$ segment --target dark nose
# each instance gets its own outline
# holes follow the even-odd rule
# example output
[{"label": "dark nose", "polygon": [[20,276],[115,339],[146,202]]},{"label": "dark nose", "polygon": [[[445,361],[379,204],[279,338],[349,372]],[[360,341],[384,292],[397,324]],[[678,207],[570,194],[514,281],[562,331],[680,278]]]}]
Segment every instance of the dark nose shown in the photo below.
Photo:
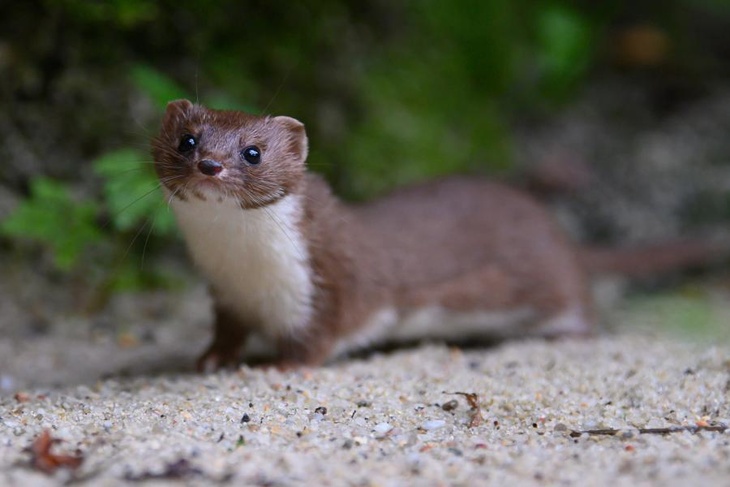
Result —
[{"label": "dark nose", "polygon": [[211,160],[206,160],[199,161],[197,165],[200,172],[206,175],[210,176],[214,176],[220,173],[223,169],[223,165],[217,161]]}]

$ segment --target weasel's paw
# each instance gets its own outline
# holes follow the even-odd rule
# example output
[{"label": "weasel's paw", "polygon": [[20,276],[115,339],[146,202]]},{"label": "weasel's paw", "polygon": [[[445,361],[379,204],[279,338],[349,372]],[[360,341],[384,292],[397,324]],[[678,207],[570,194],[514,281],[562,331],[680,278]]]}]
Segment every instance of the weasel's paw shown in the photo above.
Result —
[{"label": "weasel's paw", "polygon": [[275,370],[281,372],[287,372],[296,371],[309,367],[305,364],[290,360],[274,359],[252,364],[251,365],[252,368],[263,370],[265,371],[270,370]]},{"label": "weasel's paw", "polygon": [[571,308],[549,319],[540,325],[539,332],[542,336],[549,338],[564,337],[591,337],[595,332],[595,328],[591,319],[589,319],[581,308]]},{"label": "weasel's paw", "polygon": [[235,352],[210,348],[196,361],[196,370],[201,373],[210,373],[218,370],[225,369],[231,370],[236,368],[239,365],[238,354]]}]

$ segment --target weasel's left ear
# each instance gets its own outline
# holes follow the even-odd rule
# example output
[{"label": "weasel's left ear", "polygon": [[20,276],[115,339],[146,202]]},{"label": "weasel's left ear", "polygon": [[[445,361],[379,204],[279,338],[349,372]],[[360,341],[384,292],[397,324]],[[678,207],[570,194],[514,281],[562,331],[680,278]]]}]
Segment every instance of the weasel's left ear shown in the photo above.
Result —
[{"label": "weasel's left ear", "polygon": [[172,124],[177,124],[178,120],[184,117],[189,110],[194,106],[189,100],[183,99],[178,99],[168,103],[165,114],[163,118],[163,127],[168,127]]},{"label": "weasel's left ear", "polygon": [[288,136],[289,145],[289,149],[294,156],[299,157],[302,162],[305,162],[308,152],[308,140],[305,129],[304,124],[293,118],[286,116],[278,116],[273,118],[273,121],[285,130]]}]

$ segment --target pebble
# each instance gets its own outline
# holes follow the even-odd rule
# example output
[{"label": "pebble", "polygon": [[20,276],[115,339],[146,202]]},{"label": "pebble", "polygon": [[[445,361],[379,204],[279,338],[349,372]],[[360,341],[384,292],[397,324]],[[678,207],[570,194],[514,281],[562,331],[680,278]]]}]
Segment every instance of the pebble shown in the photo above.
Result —
[{"label": "pebble", "polygon": [[0,375],[0,390],[7,391],[13,391],[16,387],[14,378],[11,376],[3,374],[4,375]]},{"label": "pebble", "polygon": [[[335,479],[350,478],[355,485],[497,485],[550,484],[577,485],[587,477],[593,484],[611,486],[618,471],[625,485],[671,484],[690,477],[705,485],[722,485],[729,471],[720,464],[728,434],[700,434],[640,435],[634,430],[620,435],[573,439],[569,431],[591,424],[602,427],[691,424],[708,414],[707,423],[730,419],[726,395],[728,347],[697,351],[685,345],[667,349],[668,343],[599,339],[594,342],[517,343],[487,351],[468,352],[470,356],[483,355],[483,371],[478,374],[454,365],[446,348],[433,347],[315,369],[310,380],[294,375],[311,397],[298,394],[295,404],[283,400],[286,376],[251,370],[245,377],[223,373],[209,377],[187,376],[180,380],[135,378],[97,384],[94,391],[58,389],[42,400],[34,389],[29,402],[21,405],[10,396],[0,399],[0,472],[18,485],[35,485],[40,474],[29,469],[26,448],[43,428],[51,428],[54,437],[64,441],[53,447],[58,454],[74,454],[77,450],[88,459],[84,472],[93,472],[93,484],[116,485],[123,482],[126,464],[138,474],[165,472],[166,466],[185,459],[203,473],[182,482],[227,483],[294,485],[305,479],[309,485],[328,485]],[[455,412],[443,412],[442,405],[453,399],[442,392],[458,390],[479,393],[484,423],[470,427],[468,423],[473,413],[461,397]],[[521,359],[514,376],[504,376],[501,364]],[[628,385],[623,370],[639,361],[643,365]],[[666,369],[663,384],[678,384],[660,390],[651,384],[659,371]],[[549,373],[541,366],[554,356],[556,364]],[[690,364],[697,373],[689,377],[682,373]],[[554,434],[537,435],[532,424]],[[371,405],[356,407],[365,396]],[[589,402],[583,389],[597,397]],[[632,360],[613,358],[619,352]],[[449,366],[447,384],[443,364]],[[641,408],[631,406],[639,397]],[[501,405],[511,404],[511,414]],[[670,407],[675,413],[666,420]]]},{"label": "pebble", "polygon": [[441,408],[445,411],[451,411],[455,410],[458,406],[458,401],[454,399],[447,402],[442,405]]},{"label": "pebble", "polygon": [[431,420],[424,422],[421,426],[422,430],[430,431],[438,429],[443,427],[446,425],[446,421],[442,420]]},{"label": "pebble", "polygon": [[393,429],[392,425],[386,422],[383,422],[378,424],[373,427],[373,432],[377,434],[378,435],[384,435],[386,434]]}]

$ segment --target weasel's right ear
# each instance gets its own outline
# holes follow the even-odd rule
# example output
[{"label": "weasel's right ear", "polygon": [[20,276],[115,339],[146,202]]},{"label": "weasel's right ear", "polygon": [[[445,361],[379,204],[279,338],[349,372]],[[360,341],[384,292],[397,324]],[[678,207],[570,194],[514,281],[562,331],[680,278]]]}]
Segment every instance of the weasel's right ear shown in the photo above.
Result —
[{"label": "weasel's right ear", "polygon": [[286,116],[278,116],[273,118],[273,121],[285,130],[289,153],[303,162],[306,160],[308,152],[308,141],[305,129],[304,124],[293,118]]},{"label": "weasel's right ear", "polygon": [[183,99],[178,100],[175,100],[168,103],[165,114],[163,118],[163,126],[168,127],[177,123],[180,119],[184,118],[186,114],[194,105],[189,100]]}]

